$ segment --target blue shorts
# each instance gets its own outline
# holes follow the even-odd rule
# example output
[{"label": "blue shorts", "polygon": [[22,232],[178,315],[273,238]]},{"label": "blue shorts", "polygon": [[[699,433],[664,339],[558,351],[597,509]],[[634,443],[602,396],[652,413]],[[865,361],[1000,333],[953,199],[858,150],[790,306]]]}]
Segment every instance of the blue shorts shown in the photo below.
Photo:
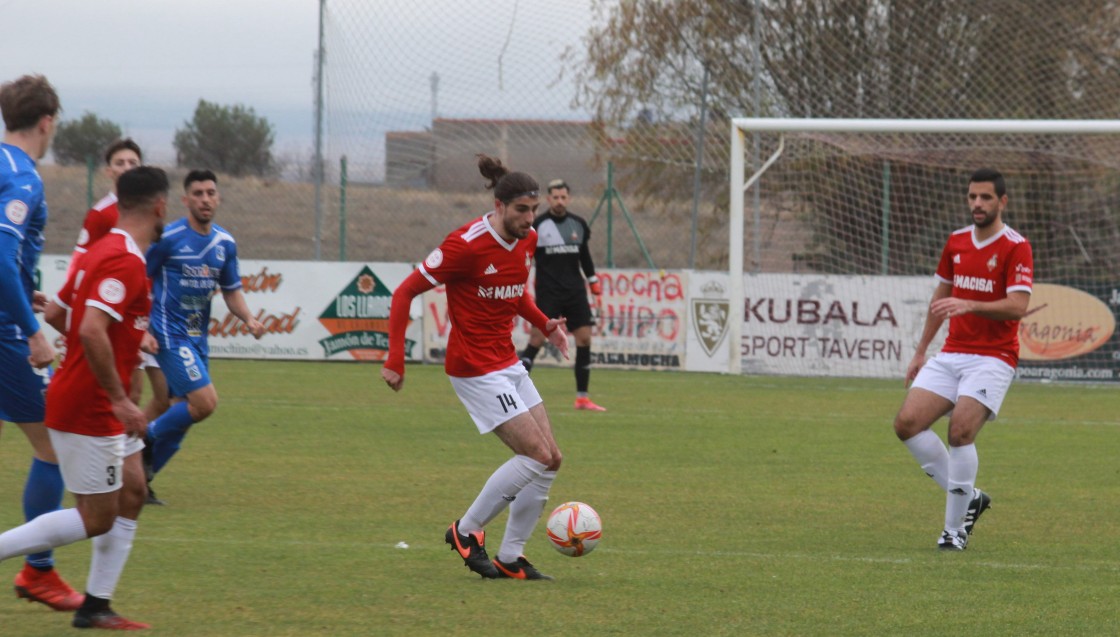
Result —
[{"label": "blue shorts", "polygon": [[26,340],[13,338],[2,338],[0,342],[0,420],[18,423],[34,423],[43,421],[45,412],[45,397],[50,378],[50,368],[34,369],[28,361],[30,350]]},{"label": "blue shorts", "polygon": [[160,348],[156,356],[159,366],[166,378],[171,396],[184,398],[191,392],[207,386],[211,384],[208,369],[208,357],[190,338],[162,337],[158,337]]}]

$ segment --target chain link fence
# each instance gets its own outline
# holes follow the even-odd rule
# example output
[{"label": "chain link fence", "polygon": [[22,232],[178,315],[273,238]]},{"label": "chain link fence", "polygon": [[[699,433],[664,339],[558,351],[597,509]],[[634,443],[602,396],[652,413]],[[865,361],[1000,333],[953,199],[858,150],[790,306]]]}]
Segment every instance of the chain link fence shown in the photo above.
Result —
[{"label": "chain link fence", "polygon": [[[600,266],[723,269],[727,267],[729,120],[732,116],[862,118],[1114,118],[1120,115],[1120,6],[1092,1],[994,0],[990,2],[901,0],[782,2],[771,0],[592,0],[324,1],[324,180],[321,191],[321,225],[317,225],[311,155],[287,158],[281,176],[266,179],[221,177],[224,204],[217,221],[234,233],[246,258],[312,259],[318,238],[323,259],[414,261],[458,224],[491,207],[473,160],[476,153],[489,153],[545,182],[562,177],[573,186],[573,211],[593,220],[592,250]],[[849,159],[812,160],[796,166],[800,178],[763,177],[758,204],[760,242],[771,251],[755,258],[754,271],[845,271],[844,250],[872,241],[882,215],[883,163],[889,160],[894,181],[887,216],[937,208],[951,225],[954,205],[968,224],[963,198],[953,200],[963,166],[946,170],[942,146],[879,151],[880,142],[831,140]],[[1030,138],[1013,140],[1016,160],[1006,167],[1021,199],[1038,196],[1036,204],[1014,211],[1013,223],[1048,249],[1047,260],[1094,259],[1093,277],[1115,276],[1118,215],[1113,169],[1075,139],[1057,149]],[[43,170],[52,211],[48,251],[69,251],[89,196],[84,169],[46,166]],[[1067,185],[1080,193],[1092,220],[1087,233],[1070,233],[1083,217],[1064,206]],[[878,269],[881,257],[872,250],[846,271],[860,274]],[[960,156],[999,165],[1005,155],[980,151]],[[900,252],[887,271],[904,274],[914,269]],[[93,181],[94,200],[109,188],[100,175]],[[1081,168],[1075,180],[1062,178],[1070,162]],[[897,233],[916,225],[903,215],[895,226]],[[745,238],[748,255],[756,240],[754,225]]]}]

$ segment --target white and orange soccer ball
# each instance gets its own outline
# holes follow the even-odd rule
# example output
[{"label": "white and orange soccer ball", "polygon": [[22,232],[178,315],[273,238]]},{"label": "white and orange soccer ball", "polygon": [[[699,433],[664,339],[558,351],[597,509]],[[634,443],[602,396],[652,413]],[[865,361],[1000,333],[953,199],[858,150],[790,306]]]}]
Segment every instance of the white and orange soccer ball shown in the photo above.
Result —
[{"label": "white and orange soccer ball", "polygon": [[596,546],[602,537],[602,525],[600,516],[592,507],[584,503],[572,501],[561,504],[549,516],[546,529],[549,541],[556,550],[567,556],[578,557],[590,553]]}]

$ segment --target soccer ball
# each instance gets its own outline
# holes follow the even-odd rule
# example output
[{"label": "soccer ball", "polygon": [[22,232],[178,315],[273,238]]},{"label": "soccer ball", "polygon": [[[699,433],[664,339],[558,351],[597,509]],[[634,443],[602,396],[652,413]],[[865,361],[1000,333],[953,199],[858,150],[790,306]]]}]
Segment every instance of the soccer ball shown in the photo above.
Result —
[{"label": "soccer ball", "polygon": [[601,539],[602,525],[599,514],[590,506],[581,502],[567,502],[557,507],[549,516],[546,529],[549,541],[556,550],[567,556],[578,557],[591,552]]}]

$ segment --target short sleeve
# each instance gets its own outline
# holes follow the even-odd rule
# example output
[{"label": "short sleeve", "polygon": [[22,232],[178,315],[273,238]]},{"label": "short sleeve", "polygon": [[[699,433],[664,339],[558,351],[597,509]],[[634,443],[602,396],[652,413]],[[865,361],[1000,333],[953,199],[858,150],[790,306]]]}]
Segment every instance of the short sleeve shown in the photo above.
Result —
[{"label": "short sleeve", "polygon": [[952,255],[950,249],[950,243],[946,242],[941,255],[940,260],[935,273],[936,278],[943,283],[947,283],[951,284],[953,281],[953,266]]},{"label": "short sleeve", "polygon": [[143,265],[135,255],[125,253],[102,261],[95,272],[87,272],[85,276],[90,277],[89,290],[86,300],[86,305],[101,309],[118,321],[122,321],[127,309],[139,295],[147,294],[146,275]]},{"label": "short sleeve", "polygon": [[1008,260],[1008,270],[1006,286],[1006,292],[1024,292],[1031,293],[1033,289],[1033,250],[1028,241],[1022,241],[1013,247]]},{"label": "short sleeve", "polygon": [[219,277],[219,285],[224,290],[234,290],[241,287],[241,280],[239,272],[239,264],[236,244],[234,241],[224,242],[226,254],[226,258]]},{"label": "short sleeve", "polygon": [[86,249],[91,245],[108,234],[115,224],[110,214],[103,210],[98,210],[95,208],[88,211],[83,223],[83,227],[79,235],[76,247]]}]

